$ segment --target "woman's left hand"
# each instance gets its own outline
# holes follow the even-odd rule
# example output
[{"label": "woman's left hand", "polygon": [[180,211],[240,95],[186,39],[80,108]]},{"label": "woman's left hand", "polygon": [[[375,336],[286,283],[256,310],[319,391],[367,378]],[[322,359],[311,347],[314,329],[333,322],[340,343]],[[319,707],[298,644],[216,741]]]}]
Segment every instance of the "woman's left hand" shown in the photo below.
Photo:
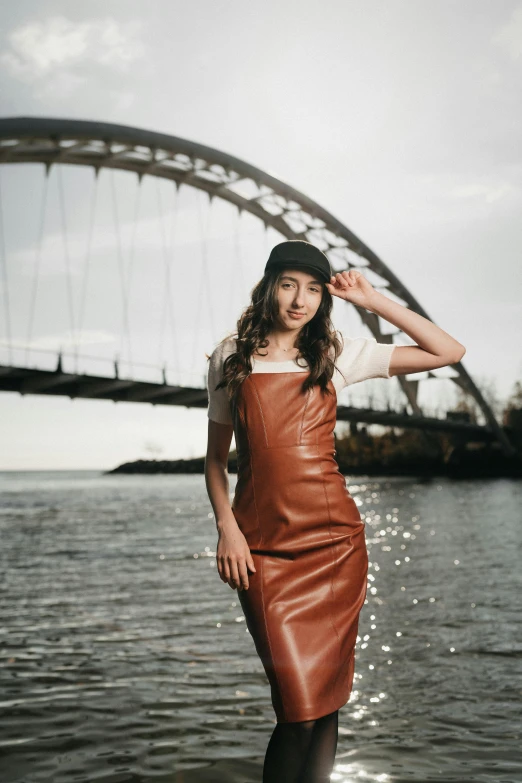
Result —
[{"label": "woman's left hand", "polygon": [[353,270],[344,270],[335,274],[331,279],[330,283],[326,283],[326,287],[330,294],[337,296],[359,306],[367,308],[376,291],[360,271]]}]

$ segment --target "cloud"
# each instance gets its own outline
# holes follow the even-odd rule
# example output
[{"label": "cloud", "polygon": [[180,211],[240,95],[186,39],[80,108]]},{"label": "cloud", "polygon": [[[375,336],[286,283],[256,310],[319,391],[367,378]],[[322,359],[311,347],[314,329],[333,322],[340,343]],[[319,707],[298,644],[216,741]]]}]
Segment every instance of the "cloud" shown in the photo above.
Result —
[{"label": "cloud", "polygon": [[521,191],[519,186],[504,179],[491,178],[484,177],[485,181],[469,181],[463,180],[452,174],[439,173],[422,177],[421,180],[432,194],[445,198],[487,203],[497,202],[510,197],[520,197]]},{"label": "cloud", "polygon": [[110,17],[84,22],[73,22],[62,16],[56,16],[42,22],[29,22],[13,30],[8,37],[9,49],[0,56],[0,61],[13,77],[30,84],[49,83],[50,78],[60,90],[69,94],[85,80],[81,70],[85,65],[94,64],[120,72],[126,71],[130,64],[144,56],[145,48],[139,37],[141,25],[135,21],[121,23]]},{"label": "cloud", "polygon": [[476,198],[485,200],[488,204],[500,200],[506,196],[516,192],[516,188],[511,184],[507,182],[503,182],[493,185],[489,185],[478,183],[471,183],[454,187],[449,193],[453,198],[462,199]]},{"label": "cloud", "polygon": [[492,40],[506,51],[512,60],[518,60],[522,55],[522,5],[519,5],[513,12],[508,22],[497,31]]},{"label": "cloud", "polygon": [[10,347],[14,348],[47,351],[47,350],[56,351],[58,346],[65,350],[75,346],[107,344],[113,344],[117,342],[119,338],[114,334],[105,330],[88,330],[84,329],[73,334],[69,329],[59,333],[44,335],[31,340],[17,339],[8,340],[4,338],[0,338],[0,347]]}]

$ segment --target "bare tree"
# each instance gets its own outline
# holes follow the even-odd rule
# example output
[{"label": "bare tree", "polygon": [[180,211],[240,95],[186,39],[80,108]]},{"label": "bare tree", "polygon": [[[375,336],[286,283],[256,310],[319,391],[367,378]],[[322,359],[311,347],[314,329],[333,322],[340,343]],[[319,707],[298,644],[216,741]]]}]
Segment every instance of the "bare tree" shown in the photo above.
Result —
[{"label": "bare tree", "polygon": [[505,406],[505,400],[501,399],[498,393],[497,386],[497,382],[495,378],[490,376],[480,376],[475,379],[476,384],[483,396],[491,408],[497,420],[501,420]]}]

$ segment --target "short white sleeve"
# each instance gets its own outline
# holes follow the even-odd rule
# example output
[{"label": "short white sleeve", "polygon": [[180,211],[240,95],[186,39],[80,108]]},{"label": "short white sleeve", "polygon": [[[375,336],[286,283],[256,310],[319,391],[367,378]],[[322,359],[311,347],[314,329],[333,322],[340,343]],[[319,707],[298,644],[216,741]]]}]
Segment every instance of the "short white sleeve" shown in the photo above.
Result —
[{"label": "short white sleeve", "polygon": [[343,351],[337,359],[336,364],[344,377],[342,387],[354,384],[372,378],[390,378],[389,369],[392,353],[396,346],[392,343],[378,343],[374,337],[369,338],[361,337],[351,338],[343,335]]},{"label": "short white sleeve", "polygon": [[207,414],[208,418],[222,424],[233,424],[230,403],[226,389],[222,387],[216,390],[215,386],[219,383],[222,378],[223,363],[227,355],[235,350],[235,341],[229,338],[219,343],[212,353],[209,359],[207,378],[207,387],[209,402]]}]

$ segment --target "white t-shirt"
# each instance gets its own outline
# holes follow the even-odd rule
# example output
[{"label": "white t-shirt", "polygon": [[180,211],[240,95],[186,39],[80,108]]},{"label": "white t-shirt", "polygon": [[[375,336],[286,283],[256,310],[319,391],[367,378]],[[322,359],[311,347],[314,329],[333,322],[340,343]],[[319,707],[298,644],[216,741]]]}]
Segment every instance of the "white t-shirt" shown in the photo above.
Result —
[{"label": "white t-shirt", "polygon": [[[345,387],[372,378],[390,378],[389,369],[391,357],[395,344],[391,343],[378,343],[375,338],[356,337],[351,338],[341,334],[344,347],[337,359],[332,381],[337,393]],[[221,424],[233,424],[229,399],[225,388],[215,389],[222,377],[222,368],[225,358],[236,350],[235,338],[231,337],[219,343],[210,356],[207,377],[207,386],[209,399],[208,418]],[[301,367],[292,359],[284,361],[269,362],[251,357],[252,373],[273,372],[306,372],[308,368],[303,359],[299,359]]]}]

